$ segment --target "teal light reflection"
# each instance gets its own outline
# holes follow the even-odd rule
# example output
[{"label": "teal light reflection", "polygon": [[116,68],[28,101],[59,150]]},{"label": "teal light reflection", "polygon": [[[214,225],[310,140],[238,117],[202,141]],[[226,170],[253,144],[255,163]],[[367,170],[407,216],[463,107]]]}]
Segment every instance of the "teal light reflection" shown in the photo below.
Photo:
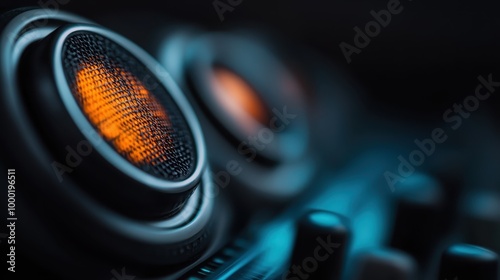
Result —
[{"label": "teal light reflection", "polygon": [[315,224],[324,227],[332,227],[336,226],[343,225],[343,223],[341,219],[336,215],[332,214],[328,212],[321,211],[317,211],[310,214],[309,219]]},{"label": "teal light reflection", "polygon": [[453,246],[449,248],[449,253],[456,255],[467,257],[475,259],[489,260],[493,260],[497,259],[498,256],[494,252],[481,247],[467,244],[458,244]]}]

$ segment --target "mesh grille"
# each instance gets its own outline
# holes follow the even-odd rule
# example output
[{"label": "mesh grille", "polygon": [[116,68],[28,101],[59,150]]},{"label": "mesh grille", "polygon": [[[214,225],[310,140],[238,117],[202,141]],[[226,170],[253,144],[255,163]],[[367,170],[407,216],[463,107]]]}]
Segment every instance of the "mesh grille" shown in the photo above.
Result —
[{"label": "mesh grille", "polygon": [[82,110],[97,131],[120,155],[139,168],[148,173],[164,179],[175,181],[183,180],[193,173],[195,166],[196,158],[194,141],[187,124],[179,109],[166,91],[146,68],[146,67],[122,47],[100,35],[87,32],[81,32],[70,35],[65,41],[62,54],[63,66],[73,95]]}]

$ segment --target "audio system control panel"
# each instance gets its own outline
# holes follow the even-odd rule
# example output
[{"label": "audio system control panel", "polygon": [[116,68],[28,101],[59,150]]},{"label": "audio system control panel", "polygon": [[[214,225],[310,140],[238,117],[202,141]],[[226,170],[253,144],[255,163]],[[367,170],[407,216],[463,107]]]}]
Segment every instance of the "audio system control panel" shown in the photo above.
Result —
[{"label": "audio system control panel", "polygon": [[[500,132],[498,122],[498,102],[488,102],[500,85],[494,73],[477,75],[467,97],[443,111],[438,121],[418,121],[393,108],[375,110],[370,105],[377,96],[344,66],[305,44],[258,28],[214,28],[139,15],[114,14],[90,19],[77,12],[67,12],[55,7],[19,7],[2,11],[0,18],[0,111],[2,127],[0,166],[5,177],[2,184],[0,242],[3,279],[152,279],[380,280],[500,280]],[[238,1],[215,1],[218,14],[234,10]],[[382,10],[373,16],[388,17]]]}]

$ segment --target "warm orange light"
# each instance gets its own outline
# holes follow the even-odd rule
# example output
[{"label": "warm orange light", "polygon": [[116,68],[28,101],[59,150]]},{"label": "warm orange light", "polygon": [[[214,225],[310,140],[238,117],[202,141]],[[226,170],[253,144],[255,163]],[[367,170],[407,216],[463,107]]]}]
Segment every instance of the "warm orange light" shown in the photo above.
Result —
[{"label": "warm orange light", "polygon": [[259,98],[257,93],[245,80],[235,73],[227,69],[218,67],[214,69],[213,78],[211,79],[214,95],[219,104],[232,116],[236,119],[237,123],[244,127],[248,131],[252,131],[254,122],[255,121],[267,126],[269,121],[266,108]]},{"label": "warm orange light", "polygon": [[108,69],[101,63],[96,62],[81,67],[76,76],[77,98],[85,114],[101,135],[114,146],[116,150],[130,161],[137,164],[147,164],[154,165],[159,162],[159,155],[164,156],[165,145],[170,143],[169,135],[164,133],[171,124],[164,108],[154,96],[144,86],[136,77],[122,69]]}]

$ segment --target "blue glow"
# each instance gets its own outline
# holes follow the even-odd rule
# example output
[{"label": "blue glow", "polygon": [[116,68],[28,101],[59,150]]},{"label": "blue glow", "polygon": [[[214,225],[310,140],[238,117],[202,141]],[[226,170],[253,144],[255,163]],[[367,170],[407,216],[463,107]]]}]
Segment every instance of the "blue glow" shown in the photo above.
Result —
[{"label": "blue glow", "polygon": [[319,225],[325,227],[332,227],[336,226],[343,225],[343,223],[341,219],[336,215],[328,212],[322,211],[316,211],[318,212],[314,212],[309,215],[309,218],[314,224]]},{"label": "blue glow", "polygon": [[387,151],[378,150],[362,155],[351,162],[336,174],[325,178],[319,183],[322,187],[323,192],[311,201],[306,207],[316,209],[332,211],[350,219],[351,235],[348,247],[345,266],[345,278],[355,270],[353,257],[375,247],[381,247],[386,244],[391,226],[394,208],[392,202],[393,194],[382,174],[387,170],[392,158],[397,157],[391,154],[392,148]]},{"label": "blue glow", "polygon": [[236,273],[249,264],[253,273],[258,273],[262,275],[264,279],[269,279],[270,275],[280,275],[287,264],[292,253],[295,236],[295,220],[287,220],[285,221],[277,221],[262,229],[257,239],[259,242],[253,245],[250,251],[244,256],[220,275],[218,275],[218,279],[222,280],[229,279],[235,279]]},{"label": "blue glow", "polygon": [[466,204],[469,214],[474,216],[481,217],[487,219],[500,221],[500,197],[496,193],[480,192],[476,192],[469,195]]},{"label": "blue glow", "polygon": [[288,261],[288,260],[282,256],[290,256],[292,252],[293,246],[295,239],[295,226],[294,221],[289,221],[282,223],[271,226],[268,230],[266,230],[262,236],[262,248],[274,248],[271,250],[266,250],[262,256],[260,262],[264,264],[276,264],[282,265]]},{"label": "blue glow", "polygon": [[[318,197],[308,205],[309,208],[331,211],[347,217],[350,221],[352,236],[349,254],[354,254],[364,249],[380,246],[384,244],[387,235],[390,228],[390,204],[388,203],[391,193],[387,188],[385,181],[380,181],[380,175],[384,171],[379,169],[380,165],[374,165],[370,168],[364,168],[367,162],[374,162],[369,158],[363,158],[357,163],[355,163],[351,170],[344,170],[341,177],[334,177],[325,182],[326,190],[322,195]],[[359,170],[363,170],[363,176],[359,176]]]},{"label": "blue glow", "polygon": [[493,260],[497,259],[498,256],[493,252],[484,248],[477,246],[466,244],[459,244],[453,246],[449,248],[449,253],[456,255],[474,258],[474,259]]},{"label": "blue glow", "polygon": [[202,271],[206,273],[211,273],[211,270],[207,268],[201,268]]},{"label": "blue glow", "polygon": [[372,202],[370,205],[359,212],[352,219],[352,230],[353,238],[351,246],[352,246],[352,250],[356,252],[370,247],[374,246],[374,244],[382,244],[383,235],[384,229],[380,228],[385,223],[381,220],[385,219],[377,208],[377,204]]},{"label": "blue glow", "polygon": [[[350,262],[352,256],[373,247],[382,247],[385,243],[389,232],[393,208],[390,202],[393,196],[382,175],[387,168],[382,162],[393,157],[385,156],[382,152],[363,157],[347,166],[337,175],[325,177],[318,184],[322,185],[321,194],[302,204],[293,211],[297,215],[311,209],[318,209],[310,214],[307,221],[322,226],[328,227],[344,225],[345,220],[338,216],[344,216],[348,218],[352,234],[347,255],[347,262]],[[281,219],[275,220],[270,224],[256,229],[256,243],[252,245],[250,251],[236,263],[229,266],[217,279],[239,279],[236,274],[243,269],[249,270],[265,279],[280,279],[287,270],[295,241],[296,231],[296,218],[289,219],[289,215]],[[413,265],[410,258],[407,262],[402,262],[401,266]],[[392,257],[388,251],[387,258]]]},{"label": "blue glow", "polygon": [[442,198],[442,193],[438,181],[432,177],[426,174],[416,173],[406,178],[402,183],[400,183],[397,189],[397,193],[410,200],[417,203],[426,205],[431,204],[435,204],[440,202]]},{"label": "blue glow", "polygon": [[223,264],[224,262],[225,261],[219,258],[216,258],[212,261],[215,263],[219,264]]}]

